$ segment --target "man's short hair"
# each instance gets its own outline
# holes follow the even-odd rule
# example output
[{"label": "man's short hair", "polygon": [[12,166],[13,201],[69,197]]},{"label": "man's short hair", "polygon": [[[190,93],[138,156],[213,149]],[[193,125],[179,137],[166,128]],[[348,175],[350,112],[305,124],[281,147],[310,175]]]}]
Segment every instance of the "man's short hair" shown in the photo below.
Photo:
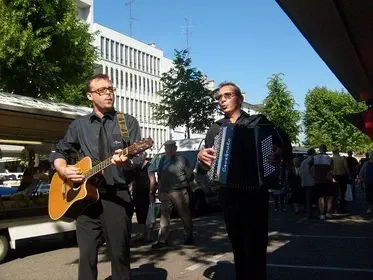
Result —
[{"label": "man's short hair", "polygon": [[315,149],[313,148],[311,148],[307,150],[307,155],[311,156],[316,154]]},{"label": "man's short hair", "polygon": [[371,160],[373,157],[373,151],[371,151],[368,153],[370,158]]},{"label": "man's short hair", "polygon": [[326,152],[327,150],[327,146],[325,144],[321,144],[319,148],[320,151]]},{"label": "man's short hair", "polygon": [[85,93],[89,93],[91,90],[91,85],[92,81],[97,80],[102,80],[111,81],[109,76],[106,74],[105,74],[100,73],[95,75],[87,82],[87,86],[85,92]]},{"label": "man's short hair", "polygon": [[353,153],[350,149],[348,152],[349,157],[350,156],[354,155],[353,154]]},{"label": "man's short hair", "polygon": [[167,146],[165,145],[169,146],[174,145],[176,146],[176,142],[173,140],[169,140],[165,142],[164,145]]},{"label": "man's short hair", "polygon": [[216,91],[217,94],[219,90],[220,92],[220,89],[226,86],[230,86],[234,88],[234,91],[235,95],[240,96],[241,98],[242,94],[242,93],[240,89],[236,84],[232,82],[227,81],[225,82],[224,82],[219,85],[217,90]]}]

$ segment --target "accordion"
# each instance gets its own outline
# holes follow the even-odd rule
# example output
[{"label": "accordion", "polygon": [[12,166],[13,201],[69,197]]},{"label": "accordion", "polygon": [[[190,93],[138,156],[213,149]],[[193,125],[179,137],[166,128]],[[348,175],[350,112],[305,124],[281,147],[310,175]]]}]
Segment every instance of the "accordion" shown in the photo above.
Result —
[{"label": "accordion", "polygon": [[220,127],[219,134],[215,137],[214,146],[216,153],[216,158],[207,174],[209,181],[220,186],[248,190],[254,190],[259,189],[264,185],[269,186],[277,182],[278,178],[277,167],[267,162],[267,157],[272,151],[274,138],[278,136],[277,132],[272,126],[264,126],[248,127],[244,125],[236,124],[227,124]]}]

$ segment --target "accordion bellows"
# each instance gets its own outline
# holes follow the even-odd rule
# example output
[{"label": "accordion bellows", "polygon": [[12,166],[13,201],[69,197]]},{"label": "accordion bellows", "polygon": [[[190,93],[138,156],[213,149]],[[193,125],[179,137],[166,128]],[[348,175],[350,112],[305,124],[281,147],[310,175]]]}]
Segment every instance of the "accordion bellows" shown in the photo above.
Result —
[{"label": "accordion bellows", "polygon": [[218,134],[215,138],[214,145],[216,152],[216,158],[207,174],[210,181],[216,184],[237,189],[250,190],[260,189],[264,185],[272,185],[277,179],[276,167],[267,162],[268,155],[272,152],[273,146],[273,141],[276,136],[276,130],[269,126],[248,127],[244,125],[234,124],[226,124],[221,126]]}]

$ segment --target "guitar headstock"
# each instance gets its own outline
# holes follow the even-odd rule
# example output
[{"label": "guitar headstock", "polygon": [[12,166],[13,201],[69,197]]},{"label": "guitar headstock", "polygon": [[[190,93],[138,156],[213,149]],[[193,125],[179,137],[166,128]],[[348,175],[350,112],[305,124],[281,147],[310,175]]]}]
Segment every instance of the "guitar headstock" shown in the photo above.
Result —
[{"label": "guitar headstock", "polygon": [[153,142],[152,138],[148,137],[150,138],[145,138],[132,144],[128,147],[128,154],[132,156],[134,156],[152,147],[153,146]]}]

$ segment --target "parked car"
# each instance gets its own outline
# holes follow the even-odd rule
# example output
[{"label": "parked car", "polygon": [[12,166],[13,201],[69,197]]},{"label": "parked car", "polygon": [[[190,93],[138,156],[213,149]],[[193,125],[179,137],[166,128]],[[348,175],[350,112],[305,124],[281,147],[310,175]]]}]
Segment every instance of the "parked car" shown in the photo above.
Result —
[{"label": "parked car", "polygon": [[[191,205],[192,212],[194,216],[198,216],[204,213],[207,207],[218,204],[218,193],[214,191],[206,176],[206,175],[197,174],[197,157],[198,153],[204,146],[204,139],[200,138],[196,139],[189,139],[177,140],[175,141],[178,148],[176,154],[184,156],[188,160],[190,168],[193,168],[194,180],[191,185],[193,194],[192,196]],[[153,160],[158,160],[165,154],[164,145],[162,145]]]}]

